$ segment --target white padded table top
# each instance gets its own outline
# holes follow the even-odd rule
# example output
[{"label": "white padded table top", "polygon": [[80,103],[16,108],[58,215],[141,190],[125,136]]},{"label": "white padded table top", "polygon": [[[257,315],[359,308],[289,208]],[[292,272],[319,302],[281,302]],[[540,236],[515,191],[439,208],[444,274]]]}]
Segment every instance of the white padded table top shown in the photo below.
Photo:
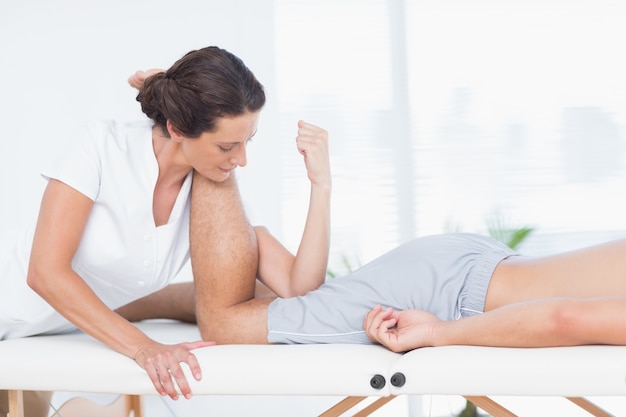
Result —
[{"label": "white padded table top", "polygon": [[404,377],[404,385],[391,388],[392,394],[436,394],[542,396],[560,396],[564,397],[626,395],[626,346],[587,346],[544,348],[501,348],[466,346],[447,346],[434,348],[423,348],[406,353],[393,364],[390,375],[400,372]]},{"label": "white padded table top", "polygon": [[[391,352],[381,346],[328,344],[324,345],[226,345],[206,347],[194,351],[203,369],[203,379],[198,383],[187,373],[194,395],[304,395],[378,396],[414,394],[561,396],[626,396],[626,346],[590,346],[526,349],[455,346],[416,349],[403,355]],[[0,389],[43,390],[131,394],[156,394],[146,373],[132,360],[112,350],[81,332],[63,335],[41,336],[0,342]],[[168,343],[200,340],[197,326],[167,321],[154,321],[136,324],[157,341]],[[372,387],[371,380],[376,375],[384,376],[384,386]]]},{"label": "white padded table top", "polygon": [[[381,396],[389,395],[390,383],[379,389],[370,386],[370,379],[377,374],[384,374],[400,356],[379,346],[356,345],[222,345],[194,350],[203,371],[203,379],[198,383],[187,373],[194,395],[212,394],[219,395],[326,395]],[[10,340],[0,342],[0,389],[45,390],[132,394],[156,394],[146,373],[132,360],[116,352],[81,332],[62,335],[42,336]],[[197,326],[175,322],[156,321],[136,324],[157,341],[173,343],[200,340]]]}]

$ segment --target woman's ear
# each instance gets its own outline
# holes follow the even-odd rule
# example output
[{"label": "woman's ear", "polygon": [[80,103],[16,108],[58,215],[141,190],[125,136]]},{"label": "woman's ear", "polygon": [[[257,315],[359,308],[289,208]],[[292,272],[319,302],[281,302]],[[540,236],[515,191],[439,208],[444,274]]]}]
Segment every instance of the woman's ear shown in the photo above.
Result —
[{"label": "woman's ear", "polygon": [[166,125],[168,133],[169,133],[170,139],[175,141],[181,144],[184,138],[184,137],[180,131],[169,121],[171,120],[167,120]]}]

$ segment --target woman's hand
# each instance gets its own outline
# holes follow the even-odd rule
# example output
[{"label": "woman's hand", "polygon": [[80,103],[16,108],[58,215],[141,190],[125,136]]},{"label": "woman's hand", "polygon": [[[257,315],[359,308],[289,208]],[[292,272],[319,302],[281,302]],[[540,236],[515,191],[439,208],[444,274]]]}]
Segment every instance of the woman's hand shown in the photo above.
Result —
[{"label": "woman's hand", "polygon": [[420,347],[431,346],[432,334],[435,327],[441,322],[438,318],[431,314],[421,310],[408,310],[396,311],[390,308],[384,309],[379,305],[367,313],[363,326],[369,339],[382,345],[395,352],[403,352]]},{"label": "woman's hand", "polygon": [[200,380],[202,376],[201,369],[196,357],[191,350],[208,346],[214,346],[215,342],[200,341],[189,343],[184,343],[173,345],[167,345],[152,341],[148,344],[142,345],[136,352],[134,359],[148,374],[157,391],[161,395],[167,395],[174,400],[177,400],[179,395],[174,384],[174,380],[183,396],[187,399],[191,398],[192,393],[180,363],[186,363],[189,367],[193,376],[196,380]]},{"label": "woman's hand", "polygon": [[312,184],[319,185],[331,185],[331,179],[328,142],[328,135],[327,131],[321,128],[303,121],[298,121],[298,133],[296,140],[298,151],[303,155],[308,177]]},{"label": "woman's hand", "polygon": [[144,71],[140,70],[137,71],[127,79],[130,86],[139,90],[143,85],[146,79],[154,74],[165,71],[162,69],[149,69]]}]

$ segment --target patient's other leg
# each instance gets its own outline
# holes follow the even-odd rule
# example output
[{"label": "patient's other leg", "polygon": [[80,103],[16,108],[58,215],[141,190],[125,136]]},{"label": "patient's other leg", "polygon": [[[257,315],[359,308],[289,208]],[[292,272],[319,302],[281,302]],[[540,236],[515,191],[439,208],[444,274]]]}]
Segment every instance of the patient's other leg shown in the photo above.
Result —
[{"label": "patient's other leg", "polygon": [[[165,319],[178,320],[183,322],[196,323],[195,304],[195,290],[193,282],[182,282],[169,285],[158,291],[130,303],[117,309],[116,312],[129,321],[134,322],[151,319]],[[255,289],[255,298],[262,298],[275,297],[275,294],[257,279]]]},{"label": "patient's other leg", "polygon": [[169,319],[192,323],[196,323],[195,308],[195,294],[193,281],[180,283],[171,284],[162,289],[119,308],[115,311],[122,316],[132,322],[150,319]]},{"label": "patient's other leg", "polygon": [[220,343],[267,343],[267,321],[266,316],[267,306],[272,298],[254,299],[258,260],[258,251],[255,233],[245,214],[236,182],[232,176],[224,182],[218,183],[208,180],[198,174],[194,174],[191,205],[190,227],[191,259],[195,285],[196,299],[196,315],[202,337]]},{"label": "patient's other leg", "polygon": [[577,250],[544,257],[512,257],[504,261],[496,268],[488,290],[485,306],[485,311],[504,305],[527,300],[558,297],[593,297],[617,295],[626,295],[626,240],[618,240]]}]

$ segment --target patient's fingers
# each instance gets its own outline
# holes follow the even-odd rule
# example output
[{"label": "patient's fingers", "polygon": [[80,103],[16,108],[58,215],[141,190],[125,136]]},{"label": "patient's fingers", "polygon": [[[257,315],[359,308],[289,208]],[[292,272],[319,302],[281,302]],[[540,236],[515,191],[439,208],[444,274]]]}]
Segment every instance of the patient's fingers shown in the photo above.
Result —
[{"label": "patient's fingers", "polygon": [[363,327],[369,337],[369,328],[370,328],[376,314],[380,311],[382,307],[380,305],[376,305],[372,310],[368,311],[368,312],[365,317],[363,323]]},{"label": "patient's fingers", "polygon": [[137,71],[128,78],[128,82],[131,87],[138,89],[140,89],[143,84],[145,80],[145,75],[144,71]]},{"label": "patient's fingers", "polygon": [[376,321],[377,316],[381,310],[381,306],[379,304],[375,307],[366,314],[363,324],[363,327],[367,335],[370,340],[375,341],[375,336],[372,331],[372,329],[375,325],[374,324],[375,319]]},{"label": "patient's fingers", "polygon": [[390,308],[383,310],[381,306],[377,306],[365,315],[366,317],[363,325],[368,337],[371,341],[382,343],[387,331],[396,324],[396,319],[394,316],[394,310]]},{"label": "patient's fingers", "polygon": [[310,181],[315,184],[330,184],[331,180],[329,155],[328,146],[328,132],[321,128],[303,121],[298,121],[298,134],[296,138],[296,144],[299,152],[303,155],[308,176]]},{"label": "patient's fingers", "polygon": [[144,71],[142,70],[137,71],[128,78],[128,82],[130,86],[137,89],[141,89],[145,80],[149,77],[155,74],[161,72],[165,70],[157,68],[153,68]]}]

